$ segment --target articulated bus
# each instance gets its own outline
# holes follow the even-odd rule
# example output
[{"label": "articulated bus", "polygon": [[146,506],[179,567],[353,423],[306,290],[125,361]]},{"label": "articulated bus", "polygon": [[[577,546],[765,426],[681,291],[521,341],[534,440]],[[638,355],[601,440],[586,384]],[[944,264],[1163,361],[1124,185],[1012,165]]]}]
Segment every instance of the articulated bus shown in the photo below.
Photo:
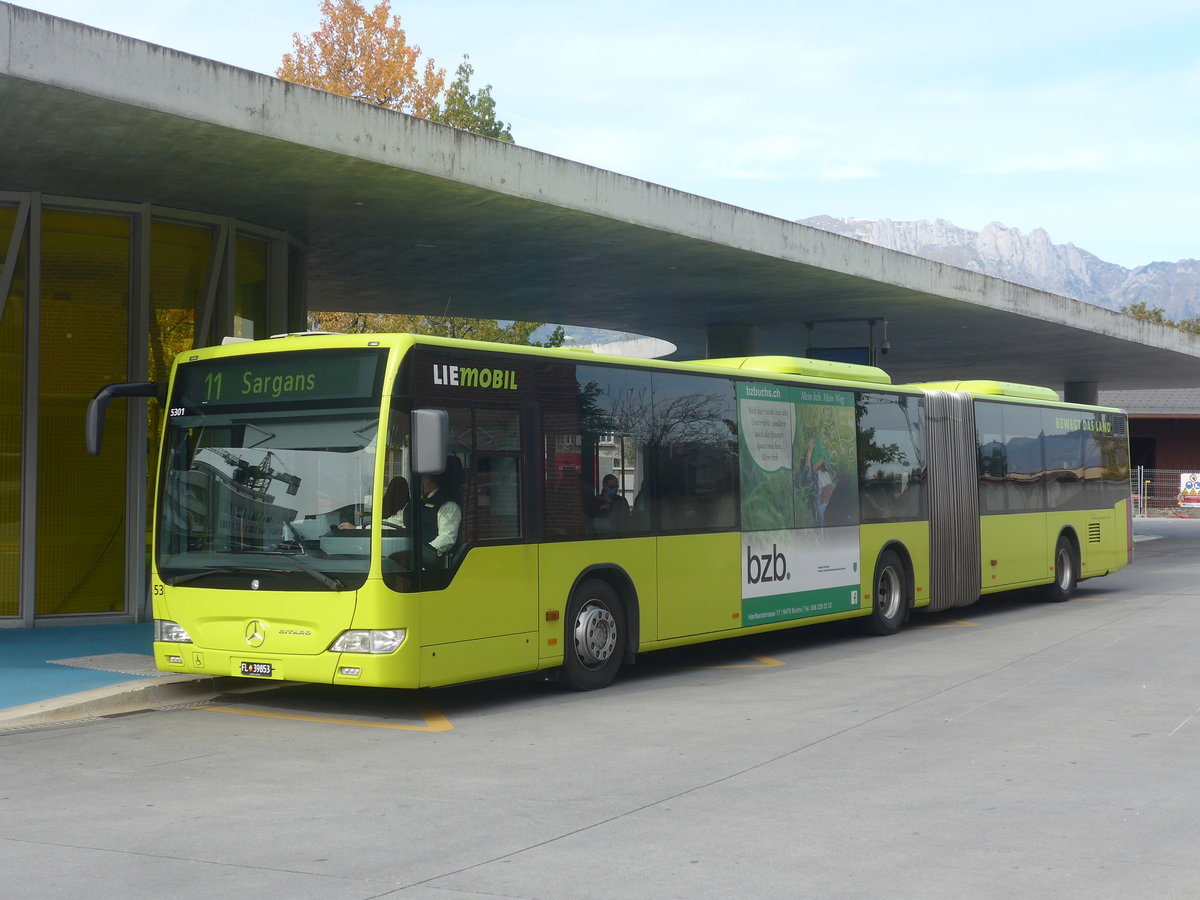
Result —
[{"label": "articulated bus", "polygon": [[97,453],[105,408],[113,396],[162,396],[167,408],[158,474],[151,577],[156,663],[162,671],[326,683],[417,688],[537,672],[578,690],[601,688],[641,652],[854,617],[873,634],[894,634],[912,613],[964,606],[991,592],[1035,587],[1051,600],[1069,599],[1078,581],[1119,570],[1133,558],[1126,418],[1119,410],[1063,403],[1047,388],[988,381],[895,385],[881,369],[783,356],[672,362],[394,334],[379,335],[294,335],[187,351],[175,360],[169,385],[114,384],[99,391],[89,411],[88,442]]}]

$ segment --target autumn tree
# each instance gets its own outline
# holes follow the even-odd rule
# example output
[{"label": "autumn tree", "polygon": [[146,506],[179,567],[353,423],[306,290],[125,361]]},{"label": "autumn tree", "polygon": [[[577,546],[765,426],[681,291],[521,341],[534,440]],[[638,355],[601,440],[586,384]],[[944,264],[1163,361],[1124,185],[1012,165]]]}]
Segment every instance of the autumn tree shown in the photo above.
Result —
[{"label": "autumn tree", "polygon": [[293,33],[293,52],[285,54],[276,75],[285,80],[317,88],[379,106],[427,118],[443,94],[445,73],[431,58],[421,62],[421,48],[408,40],[399,16],[391,15],[389,0],[381,0],[371,11],[355,0],[321,0],[321,27],[306,38]]},{"label": "autumn tree", "polygon": [[532,335],[542,327],[542,323],[520,321],[503,322],[492,319],[460,317],[340,312],[309,312],[308,323],[309,330],[342,333],[406,333],[457,338],[467,340],[550,347],[557,347],[563,344],[565,337],[564,329],[558,325],[545,341],[532,341]]},{"label": "autumn tree", "polygon": [[307,326],[310,331],[319,331],[347,334],[395,333],[409,331],[412,321],[418,317],[388,314],[352,312],[310,311],[307,317]]}]

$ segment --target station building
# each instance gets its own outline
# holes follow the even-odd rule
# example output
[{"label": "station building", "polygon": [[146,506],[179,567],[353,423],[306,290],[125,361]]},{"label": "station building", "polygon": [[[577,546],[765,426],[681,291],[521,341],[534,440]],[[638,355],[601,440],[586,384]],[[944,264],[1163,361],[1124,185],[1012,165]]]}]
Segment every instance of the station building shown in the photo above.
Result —
[{"label": "station building", "polygon": [[[1200,349],[1194,339],[1045,294],[340,98],[0,2],[0,289],[0,628],[133,621],[147,618],[148,505],[160,411],[154,404],[117,402],[109,408],[103,455],[86,455],[82,429],[87,402],[102,384],[165,379],[174,354],[230,336],[256,338],[303,329],[308,307],[376,312],[440,313],[453,298],[453,314],[594,325],[660,336],[677,344],[682,358],[755,352],[795,354],[815,318],[834,331],[848,323],[891,319],[896,350],[884,365],[904,381],[986,372],[1013,381],[1061,383],[1093,400],[1097,384],[1147,389],[1174,386],[1180,366],[1194,365]],[[979,344],[954,345],[968,327],[988,335],[990,347],[1011,343],[1010,370],[980,363]]]}]

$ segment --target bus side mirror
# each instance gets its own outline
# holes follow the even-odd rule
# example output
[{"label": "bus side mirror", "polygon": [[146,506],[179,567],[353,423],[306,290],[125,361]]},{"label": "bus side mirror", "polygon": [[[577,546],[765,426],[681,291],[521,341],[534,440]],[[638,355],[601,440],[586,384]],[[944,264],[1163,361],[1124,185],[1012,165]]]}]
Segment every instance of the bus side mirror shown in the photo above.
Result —
[{"label": "bus side mirror", "polygon": [[415,409],[412,413],[412,432],[413,468],[417,475],[438,474],[445,471],[449,440],[449,418],[446,410],[438,409]]},{"label": "bus side mirror", "polygon": [[115,397],[143,397],[156,399],[161,406],[165,401],[165,391],[166,385],[155,382],[113,384],[103,387],[94,395],[87,408],[85,426],[85,440],[88,453],[99,456],[104,426],[105,412],[110,401]]}]

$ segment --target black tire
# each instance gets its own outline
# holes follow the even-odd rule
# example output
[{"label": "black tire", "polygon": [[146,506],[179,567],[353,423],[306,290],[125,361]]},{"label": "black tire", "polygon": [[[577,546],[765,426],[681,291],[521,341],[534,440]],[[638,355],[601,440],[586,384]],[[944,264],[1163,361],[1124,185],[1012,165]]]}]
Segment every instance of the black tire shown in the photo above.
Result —
[{"label": "black tire", "polygon": [[1054,557],[1054,580],[1051,584],[1043,586],[1040,591],[1041,598],[1049,602],[1063,602],[1069,600],[1074,593],[1078,580],[1079,566],[1073,543],[1066,535],[1062,534],[1058,537]]},{"label": "black tire", "polygon": [[871,634],[882,636],[895,634],[906,619],[910,605],[908,573],[899,555],[893,550],[888,549],[881,553],[875,567],[872,592],[873,608],[871,614],[863,620],[863,626]]},{"label": "black tire", "polygon": [[576,588],[567,607],[565,630],[564,662],[560,672],[560,682],[566,687],[581,691],[594,690],[608,686],[614,679],[621,665],[627,639],[624,611],[616,590],[606,581],[594,578],[585,581]]}]

